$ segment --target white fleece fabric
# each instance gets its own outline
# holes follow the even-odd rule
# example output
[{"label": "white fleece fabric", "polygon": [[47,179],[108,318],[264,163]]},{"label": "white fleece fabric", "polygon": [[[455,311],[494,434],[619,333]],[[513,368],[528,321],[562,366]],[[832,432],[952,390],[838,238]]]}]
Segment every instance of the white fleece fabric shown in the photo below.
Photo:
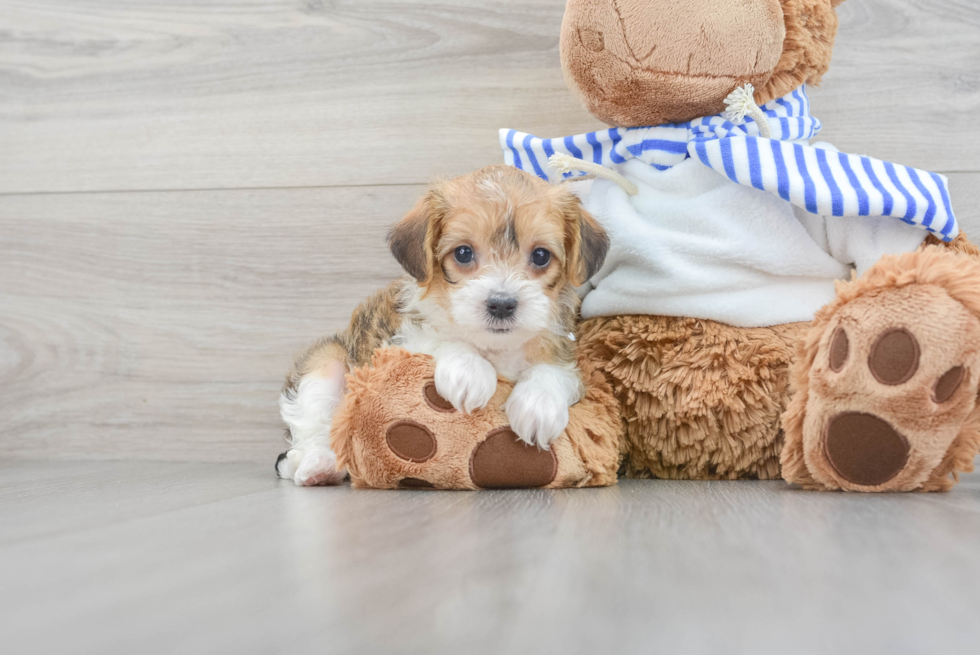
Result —
[{"label": "white fleece fabric", "polygon": [[[639,187],[639,194],[631,197],[617,185],[605,179],[571,184],[586,208],[604,225],[610,236],[610,249],[604,265],[585,290],[582,318],[628,314],[660,315],[708,319],[742,327],[758,327],[812,320],[815,312],[834,298],[834,280],[849,278],[854,267],[860,274],[883,255],[914,250],[924,241],[926,231],[890,217],[825,217],[807,213],[773,194],[736,184],[693,158],[661,171],[635,158],[613,168]],[[814,146],[836,151],[829,143]]]}]

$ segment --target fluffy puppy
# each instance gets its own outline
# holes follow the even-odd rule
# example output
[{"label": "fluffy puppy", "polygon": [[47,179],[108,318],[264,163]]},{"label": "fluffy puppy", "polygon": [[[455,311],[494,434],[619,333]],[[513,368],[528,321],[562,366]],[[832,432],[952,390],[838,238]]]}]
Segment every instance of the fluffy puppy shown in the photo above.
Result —
[{"label": "fluffy puppy", "polygon": [[434,186],[388,234],[389,249],[411,277],[397,281],[359,305],[347,330],[320,340],[297,358],[280,397],[281,417],[288,427],[289,450],[280,456],[276,466],[279,475],[301,485],[337,484],[345,476],[328,444],[332,416],[344,393],[345,377],[350,368],[369,365],[374,349],[392,344],[434,357],[436,390],[458,410],[467,413],[482,409],[495,393],[498,376],[517,383],[504,407],[514,432],[524,441],[545,449],[567,427],[569,406],[580,400],[584,387],[576,367],[574,333],[579,301],[574,289],[598,272],[608,248],[607,234],[570,192],[510,166],[493,166]]}]

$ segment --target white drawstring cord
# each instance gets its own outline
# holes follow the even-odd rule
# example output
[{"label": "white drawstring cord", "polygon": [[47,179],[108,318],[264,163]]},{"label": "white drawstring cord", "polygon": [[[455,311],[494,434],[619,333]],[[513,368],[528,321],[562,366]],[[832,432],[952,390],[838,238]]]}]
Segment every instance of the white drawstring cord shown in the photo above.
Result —
[{"label": "white drawstring cord", "polygon": [[577,171],[583,172],[610,180],[622,188],[628,195],[635,196],[640,192],[637,186],[621,175],[601,165],[590,162],[562,153],[557,153],[548,158],[549,163],[552,169],[561,174]]},{"label": "white drawstring cord", "polygon": [[746,115],[750,116],[758,126],[761,138],[771,138],[771,132],[767,117],[755,102],[754,97],[754,88],[752,84],[746,83],[745,85],[736,89],[723,101],[727,108],[725,114],[726,119],[735,125],[742,125]]},{"label": "white drawstring cord", "polygon": [[[751,117],[757,125],[761,137],[771,139],[771,131],[767,117],[754,100],[754,88],[752,84],[747,83],[732,92],[724,101],[726,108],[725,118],[735,125],[742,125],[746,115]],[[549,157],[550,167],[560,174],[579,171],[610,180],[619,186],[630,196],[637,195],[639,191],[637,186],[621,175],[603,166],[563,153],[557,153]]]}]

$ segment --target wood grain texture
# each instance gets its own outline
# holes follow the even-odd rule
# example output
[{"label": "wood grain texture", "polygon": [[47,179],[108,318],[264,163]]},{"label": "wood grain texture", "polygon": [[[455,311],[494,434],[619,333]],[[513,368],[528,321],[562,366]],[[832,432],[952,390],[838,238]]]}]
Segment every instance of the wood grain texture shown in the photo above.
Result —
[{"label": "wood grain texture", "polygon": [[[360,188],[75,194],[0,196],[0,450],[6,458],[129,458],[183,461],[272,461],[282,445],[276,400],[291,354],[319,336],[345,326],[354,307],[368,294],[402,273],[384,246],[385,227],[403,214],[423,191],[422,185]],[[980,235],[980,173],[951,175],[951,189],[967,232]]]},{"label": "wood grain texture", "polygon": [[0,625],[5,653],[283,653],[593,653],[878,653],[973,652],[980,635],[980,566],[975,547],[980,541],[980,477],[970,474],[951,494],[868,495],[793,491],[784,483],[627,481],[608,489],[457,492],[352,490],[348,487],[306,489],[273,479],[270,466],[141,463],[0,464]]},{"label": "wood grain texture", "polygon": [[[568,134],[598,127],[563,84],[557,53],[561,0],[222,1],[0,0],[0,454],[12,458],[121,458],[267,462],[280,448],[276,395],[291,353],[323,332],[340,328],[359,299],[400,273],[383,245],[383,228],[403,213],[433,175],[461,173],[500,160],[495,128],[511,125],[544,135]],[[974,126],[980,107],[980,5],[972,0],[849,0],[839,8],[842,27],[832,70],[812,98],[828,139],[844,150],[866,153],[940,171],[966,171],[950,175],[956,209],[969,234],[980,234],[980,137]]]},{"label": "wood grain texture", "polygon": [[424,187],[25,196],[0,197],[0,232],[3,236],[0,276],[0,448],[6,457],[132,457],[158,459],[272,460],[282,443],[276,398],[293,353],[322,334],[345,327],[356,304],[402,273],[384,245],[385,228],[411,206]]},{"label": "wood grain texture", "polygon": [[[277,187],[424,182],[438,174],[459,174],[501,159],[495,130],[511,126],[546,137],[600,128],[563,84],[557,48],[563,4],[560,0],[383,1],[251,0],[122,3],[103,0],[0,0],[0,192]],[[843,150],[874,155],[941,172],[979,170],[980,133],[975,126],[980,107],[980,4],[972,0],[849,0],[839,8],[842,24],[833,66],[813,100],[827,137]]]}]

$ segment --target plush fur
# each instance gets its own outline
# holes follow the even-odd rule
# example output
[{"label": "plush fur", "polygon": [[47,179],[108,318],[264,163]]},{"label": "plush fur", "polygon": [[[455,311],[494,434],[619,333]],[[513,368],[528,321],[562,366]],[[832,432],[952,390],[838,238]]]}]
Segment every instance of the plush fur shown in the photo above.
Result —
[{"label": "plush fur", "polygon": [[[929,244],[916,252],[885,257],[863,276],[839,285],[837,299],[819,312],[798,347],[791,374],[794,396],[782,420],[787,440],[782,456],[782,476],[807,488],[867,491],[946,491],[958,480],[958,473],[972,471],[974,457],[980,450],[980,411],[976,396],[980,367],[980,267],[976,248],[963,237],[949,247]],[[882,417],[910,442],[909,462],[894,478],[877,485],[854,484],[841,476],[828,459],[824,445],[827,418],[853,408],[856,398],[862,412]],[[866,373],[869,345],[882,330],[898,326],[911,330],[921,349],[919,365],[911,379],[899,385],[885,386]],[[836,328],[847,330],[851,362],[840,372],[832,371],[828,361],[830,345]],[[964,365],[964,377],[949,401],[935,402],[936,383],[946,372]]]},{"label": "plush fur", "polygon": [[[849,485],[862,491],[909,490],[930,491],[947,490],[955,483],[957,473],[972,470],[973,457],[980,449],[980,410],[974,406],[980,364],[969,366],[970,374],[961,385],[957,404],[939,407],[928,401],[938,375],[974,357],[980,337],[966,329],[973,322],[961,314],[955,329],[949,329],[960,304],[970,316],[980,316],[980,250],[963,236],[947,245],[930,238],[920,252],[887,258],[861,277],[840,286],[838,299],[822,311],[813,324],[797,323],[765,328],[740,328],[698,319],[655,316],[621,316],[588,320],[580,328],[580,353],[604,373],[621,403],[626,429],[622,470],[627,476],[675,479],[776,479],[780,477],[813,489],[849,488],[847,484],[817,482],[803,458],[803,422],[808,415],[809,381],[817,353],[827,351],[831,324],[845,306],[860,297],[871,301],[850,322],[860,325],[889,320],[881,298],[890,288],[929,285],[927,304],[916,308],[915,315],[921,317],[913,329],[925,346],[932,344],[937,354],[924,361],[917,382],[903,391],[921,400],[904,422],[867,399],[877,397],[880,385],[869,384],[857,393],[865,411],[877,411],[910,435],[920,435],[919,459],[933,461],[933,466],[902,479],[872,488]],[[831,403],[823,407],[810,406],[813,416],[829,417],[843,406]],[[927,434],[943,426],[953,432],[928,445]],[[930,410],[925,423],[915,424],[923,405]],[[898,314],[909,313],[909,305],[897,304]],[[880,326],[866,330],[871,337],[879,334]]]},{"label": "plush fur", "polygon": [[804,83],[817,86],[829,68],[838,25],[838,20],[835,10],[844,0],[780,0],[786,33],[781,57],[771,77],[764,87],[757,89],[756,100],[760,105],[783,96]]},{"label": "plush fur", "polygon": [[[524,444],[511,435],[503,435],[513,446],[503,454],[480,456],[480,447],[490,434],[509,425],[503,406],[515,385],[501,378],[487,408],[466,415],[426,398],[426,384],[431,385],[435,368],[431,357],[411,354],[402,349],[392,348],[376,351],[372,365],[354,369],[347,378],[348,393],[334,417],[331,442],[341,468],[348,469],[354,487],[399,488],[477,489],[487,474],[480,466],[493,468],[493,480],[484,484],[495,487],[543,486],[547,488],[601,486],[615,484],[622,427],[618,402],[603,377],[585,361],[580,364],[587,391],[581,401],[570,408],[568,427],[547,452]],[[419,434],[419,425],[433,435],[432,448],[412,442],[408,448],[420,448],[421,455],[410,460],[395,453],[401,447],[388,436],[390,428],[409,424],[409,434]]]},{"label": "plush fur", "polygon": [[[959,472],[970,470],[980,444],[980,412],[975,405],[980,376],[980,325],[976,303],[980,287],[980,251],[963,236],[946,245],[929,236],[919,252],[884,259],[859,278],[839,286],[837,299],[821,311],[814,322],[745,329],[690,317],[616,316],[587,320],[580,328],[580,349],[607,378],[620,401],[627,428],[622,469],[628,476],[690,479],[785,478],[808,488],[873,491],[949,489]],[[569,0],[561,35],[561,58],[566,79],[595,117],[613,125],[635,127],[685,121],[723,111],[725,96],[747,81],[754,84],[759,105],[784,95],[804,83],[817,84],[829,66],[838,23],[834,9],[843,0]],[[907,379],[889,380],[878,372],[903,361],[901,352],[890,360],[874,354],[877,342],[893,332],[912,335],[906,359],[916,362]],[[837,336],[843,330],[849,350]]]},{"label": "plush fur", "polygon": [[788,399],[788,366],[795,354],[794,344],[806,329],[806,324],[792,324],[769,328],[738,328],[712,321],[656,316],[621,316],[588,320],[581,325],[580,352],[605,373],[621,403],[627,429],[623,472],[630,477],[654,477],[670,479],[779,479],[779,453],[783,442],[778,420]]},{"label": "plush fur", "polygon": [[737,87],[747,82],[756,86],[756,101],[761,105],[791,91],[803,83],[818,84],[829,66],[838,23],[834,8],[844,0],[568,0],[559,44],[565,79],[593,115],[612,126],[636,127],[681,122],[724,111],[723,99]]}]

